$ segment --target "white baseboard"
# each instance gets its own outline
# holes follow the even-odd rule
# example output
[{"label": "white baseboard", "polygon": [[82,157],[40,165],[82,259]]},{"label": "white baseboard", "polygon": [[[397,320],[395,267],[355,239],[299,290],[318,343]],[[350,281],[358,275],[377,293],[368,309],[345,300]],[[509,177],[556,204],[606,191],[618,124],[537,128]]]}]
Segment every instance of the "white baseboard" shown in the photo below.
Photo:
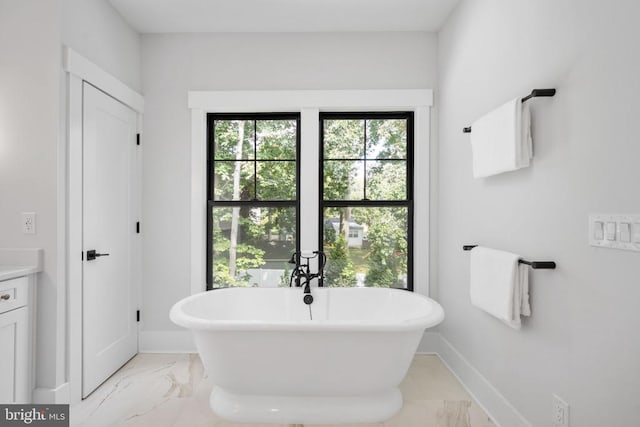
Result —
[{"label": "white baseboard", "polygon": [[502,426],[507,427],[532,427],[532,424],[524,418],[514,406],[484,376],[441,335],[437,334],[438,338],[432,337],[428,338],[434,342],[428,342],[427,344],[433,347],[437,348],[437,354],[443,362],[477,403],[491,418],[498,427]]},{"label": "white baseboard", "polygon": [[182,331],[139,331],[139,352],[144,353],[196,353],[197,351],[193,340],[192,333],[187,330]]},{"label": "white baseboard", "polygon": [[33,393],[33,403],[38,404],[65,404],[69,403],[70,399],[69,390],[69,382],[64,383],[56,388],[36,388]]}]

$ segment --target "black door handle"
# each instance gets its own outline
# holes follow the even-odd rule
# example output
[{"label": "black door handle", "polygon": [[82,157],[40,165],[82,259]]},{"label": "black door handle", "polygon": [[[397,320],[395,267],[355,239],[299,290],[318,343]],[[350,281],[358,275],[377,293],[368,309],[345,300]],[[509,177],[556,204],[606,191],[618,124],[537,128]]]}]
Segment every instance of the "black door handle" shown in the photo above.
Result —
[{"label": "black door handle", "polygon": [[96,253],[96,250],[88,250],[87,253],[87,261],[95,260],[98,257],[107,256],[111,255],[107,253],[101,254],[103,253]]}]

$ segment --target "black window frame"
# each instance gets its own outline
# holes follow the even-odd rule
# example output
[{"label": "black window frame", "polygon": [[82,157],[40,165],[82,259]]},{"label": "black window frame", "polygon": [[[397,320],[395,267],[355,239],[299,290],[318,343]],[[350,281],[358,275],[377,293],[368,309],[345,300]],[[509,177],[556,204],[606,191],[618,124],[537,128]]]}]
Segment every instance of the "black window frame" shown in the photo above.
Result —
[{"label": "black window frame", "polygon": [[[224,287],[213,287],[213,238],[212,234],[213,218],[213,207],[295,207],[296,213],[296,251],[300,252],[300,184],[301,116],[300,112],[277,112],[275,113],[207,113],[207,197],[206,216],[207,220],[206,255],[207,262],[206,269],[206,290],[224,289]],[[216,120],[251,120],[255,121],[264,120],[296,120],[296,157],[295,161],[296,179],[296,200],[258,200],[255,193],[253,200],[215,200],[214,196],[215,162],[215,133],[214,128]],[[255,167],[259,161],[266,160],[255,158],[241,161],[253,162]],[[257,191],[257,173],[254,173],[254,186]],[[269,161],[291,161],[291,159],[274,159]],[[257,126],[254,123],[254,139]],[[258,142],[254,140],[254,145]]]},{"label": "black window frame", "polygon": [[[318,219],[319,223],[318,248],[323,249],[324,227],[324,208],[329,207],[407,207],[407,246],[408,250],[407,259],[407,288],[397,288],[413,292],[414,288],[414,185],[414,135],[415,131],[414,112],[410,111],[383,111],[381,112],[319,112],[319,119],[319,208]],[[407,119],[406,172],[407,176],[406,185],[406,200],[374,200],[366,199],[366,172],[365,175],[364,200],[324,200],[324,120],[364,120]],[[366,161],[366,123],[364,139],[365,148],[362,159],[330,159],[328,160]],[[321,282],[318,286],[324,286]]]}]

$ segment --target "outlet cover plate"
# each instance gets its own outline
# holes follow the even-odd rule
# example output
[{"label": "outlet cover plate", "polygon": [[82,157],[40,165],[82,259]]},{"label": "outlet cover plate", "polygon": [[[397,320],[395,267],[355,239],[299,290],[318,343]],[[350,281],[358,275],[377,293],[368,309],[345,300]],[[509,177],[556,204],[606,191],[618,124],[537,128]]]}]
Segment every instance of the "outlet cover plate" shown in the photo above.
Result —
[{"label": "outlet cover plate", "polygon": [[569,405],[562,399],[558,395],[552,394],[553,401],[552,408],[552,421],[554,427],[569,427]]},{"label": "outlet cover plate", "polygon": [[22,228],[23,234],[36,234],[36,214],[33,212],[22,212]]}]

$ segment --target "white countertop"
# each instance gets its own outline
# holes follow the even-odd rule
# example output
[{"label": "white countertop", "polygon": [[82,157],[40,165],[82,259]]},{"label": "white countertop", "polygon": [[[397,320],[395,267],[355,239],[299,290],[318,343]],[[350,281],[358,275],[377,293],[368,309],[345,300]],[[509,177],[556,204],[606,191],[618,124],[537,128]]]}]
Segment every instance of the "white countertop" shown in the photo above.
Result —
[{"label": "white countertop", "polygon": [[42,249],[10,249],[0,248],[0,281],[7,280],[31,274],[34,274],[42,271],[43,259],[43,253]]},{"label": "white countertop", "polygon": [[42,270],[35,266],[10,266],[0,265],[0,281],[7,280],[31,274],[37,273]]}]

